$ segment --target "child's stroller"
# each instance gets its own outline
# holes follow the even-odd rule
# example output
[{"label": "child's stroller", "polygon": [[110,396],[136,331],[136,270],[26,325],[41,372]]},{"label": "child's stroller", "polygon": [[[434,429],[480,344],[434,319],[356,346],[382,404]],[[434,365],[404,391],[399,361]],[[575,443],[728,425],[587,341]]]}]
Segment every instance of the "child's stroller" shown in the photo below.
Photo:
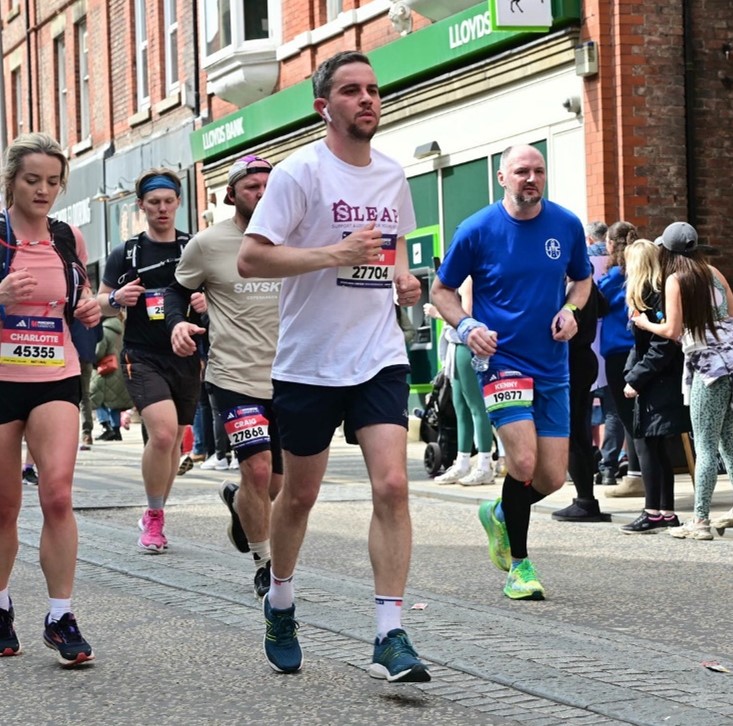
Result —
[{"label": "child's stroller", "polygon": [[424,455],[424,465],[428,475],[435,476],[452,464],[457,454],[457,427],[456,416],[452,400],[451,382],[442,368],[433,380],[433,389],[426,397],[426,405],[421,417],[420,428],[420,439],[427,444]]}]

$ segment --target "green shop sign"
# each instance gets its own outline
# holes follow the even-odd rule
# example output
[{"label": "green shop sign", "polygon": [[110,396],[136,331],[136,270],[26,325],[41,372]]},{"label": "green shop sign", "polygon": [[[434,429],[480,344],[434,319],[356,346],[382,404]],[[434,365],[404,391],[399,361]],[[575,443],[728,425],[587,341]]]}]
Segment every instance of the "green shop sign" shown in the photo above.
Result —
[{"label": "green shop sign", "polygon": [[[485,0],[476,6],[373,50],[368,54],[376,73],[383,93],[394,91],[476,58],[483,57],[526,39],[534,39],[536,35],[523,30],[492,30],[490,14]],[[296,128],[308,120],[315,119],[311,81],[305,80],[230,114],[191,133],[193,160],[198,161],[215,159],[252,144],[256,141]],[[580,14],[580,0],[552,0],[553,29],[579,22]]]}]

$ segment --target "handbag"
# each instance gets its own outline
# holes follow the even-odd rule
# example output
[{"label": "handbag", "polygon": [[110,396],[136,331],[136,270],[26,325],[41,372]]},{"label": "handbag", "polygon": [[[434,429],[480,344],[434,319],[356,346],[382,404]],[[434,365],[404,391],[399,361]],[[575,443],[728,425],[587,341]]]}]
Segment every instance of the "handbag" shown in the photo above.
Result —
[{"label": "handbag", "polygon": [[106,376],[111,374],[119,369],[119,364],[118,357],[114,354],[109,354],[100,359],[97,365],[96,369],[99,375]]}]

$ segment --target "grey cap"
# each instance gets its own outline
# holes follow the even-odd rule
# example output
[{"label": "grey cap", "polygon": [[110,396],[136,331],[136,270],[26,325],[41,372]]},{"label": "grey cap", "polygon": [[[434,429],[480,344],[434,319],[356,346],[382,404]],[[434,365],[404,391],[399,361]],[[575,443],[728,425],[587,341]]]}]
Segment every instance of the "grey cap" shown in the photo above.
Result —
[{"label": "grey cap", "polygon": [[698,235],[694,227],[686,222],[674,222],[666,227],[661,237],[654,242],[662,245],[668,250],[675,253],[682,253],[689,252],[697,248],[698,244]]}]

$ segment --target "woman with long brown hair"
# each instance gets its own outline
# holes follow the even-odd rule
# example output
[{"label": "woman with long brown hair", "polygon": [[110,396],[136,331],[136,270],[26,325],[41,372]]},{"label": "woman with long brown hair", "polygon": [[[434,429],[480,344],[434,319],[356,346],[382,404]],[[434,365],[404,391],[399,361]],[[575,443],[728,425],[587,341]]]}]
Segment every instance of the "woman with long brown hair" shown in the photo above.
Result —
[{"label": "woman with long brown hair", "polygon": [[717,452],[720,452],[729,475],[733,470],[733,351],[733,295],[730,286],[720,271],[708,264],[694,228],[685,222],[675,222],[667,227],[659,239],[661,272],[664,283],[665,320],[657,323],[640,318],[634,322],[640,328],[660,336],[681,340],[685,358],[684,391],[689,402],[696,454],[694,518],[685,525],[668,530],[673,537],[701,540],[713,539],[711,527],[722,529],[733,526],[733,509],[714,520],[710,521],[710,505],[718,474]]}]

